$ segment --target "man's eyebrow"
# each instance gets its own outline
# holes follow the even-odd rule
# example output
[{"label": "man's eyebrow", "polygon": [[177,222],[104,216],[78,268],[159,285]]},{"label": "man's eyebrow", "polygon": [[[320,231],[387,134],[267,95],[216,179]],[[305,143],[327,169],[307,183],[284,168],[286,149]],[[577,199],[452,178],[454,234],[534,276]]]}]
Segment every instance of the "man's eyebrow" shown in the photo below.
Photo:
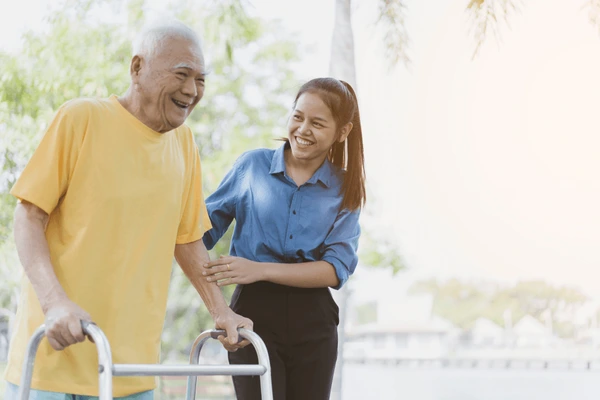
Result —
[{"label": "man's eyebrow", "polygon": [[[173,69],[177,69],[182,68],[194,71],[194,67],[187,63],[183,62],[174,66]],[[202,77],[203,76],[205,76],[208,74],[205,72],[201,72]]]},{"label": "man's eyebrow", "polygon": [[190,64],[183,62],[174,66],[173,69],[184,68],[189,69],[193,69],[193,68]]}]

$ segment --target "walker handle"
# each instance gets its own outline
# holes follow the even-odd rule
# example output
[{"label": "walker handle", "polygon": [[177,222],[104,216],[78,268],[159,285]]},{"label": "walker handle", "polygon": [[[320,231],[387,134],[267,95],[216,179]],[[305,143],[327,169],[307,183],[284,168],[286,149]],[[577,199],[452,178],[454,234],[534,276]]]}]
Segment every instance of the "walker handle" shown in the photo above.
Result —
[{"label": "walker handle", "polygon": [[[227,332],[224,330],[212,330],[210,334],[211,338],[219,340],[218,339],[219,336],[225,336],[223,337],[227,338]],[[238,344],[244,340],[245,340],[242,336],[238,334],[238,340],[237,344]]]}]

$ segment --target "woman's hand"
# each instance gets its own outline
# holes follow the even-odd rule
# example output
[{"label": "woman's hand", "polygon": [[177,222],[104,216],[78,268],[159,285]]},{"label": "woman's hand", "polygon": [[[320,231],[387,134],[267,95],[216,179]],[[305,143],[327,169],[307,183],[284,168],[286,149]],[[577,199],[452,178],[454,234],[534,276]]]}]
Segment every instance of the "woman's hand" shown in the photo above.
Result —
[{"label": "woman's hand", "polygon": [[203,266],[205,269],[202,275],[205,275],[208,282],[215,282],[219,286],[224,286],[234,284],[248,284],[264,280],[264,269],[261,264],[241,257],[225,256],[220,256],[219,259],[211,261]]}]

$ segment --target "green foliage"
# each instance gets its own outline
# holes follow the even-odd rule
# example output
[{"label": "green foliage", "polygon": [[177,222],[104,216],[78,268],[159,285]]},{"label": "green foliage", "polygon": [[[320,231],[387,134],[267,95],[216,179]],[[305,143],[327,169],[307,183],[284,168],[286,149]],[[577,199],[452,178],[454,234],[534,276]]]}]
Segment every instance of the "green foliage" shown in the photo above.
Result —
[{"label": "green foliage", "polygon": [[482,317],[488,318],[501,326],[505,325],[504,316],[506,311],[510,310],[513,324],[517,322],[525,315],[530,315],[544,323],[544,313],[549,312],[552,318],[554,329],[559,336],[568,337],[574,332],[573,320],[576,312],[588,301],[588,297],[575,288],[560,286],[553,286],[541,281],[528,281],[520,282],[510,287],[505,287],[495,284],[462,282],[456,279],[443,282],[432,280],[418,282],[411,288],[410,293],[428,293],[434,295],[433,313],[450,321],[460,328],[469,328],[477,318]]},{"label": "green foliage", "polygon": [[0,245],[0,276],[8,278],[2,284],[0,288],[0,321],[8,321],[10,324],[16,310],[18,295],[19,283],[18,281],[19,275],[14,273],[15,265],[18,265],[18,261],[13,240],[9,240]]},{"label": "green foliage", "polygon": [[374,236],[374,231],[368,231],[361,234],[359,250],[359,258],[361,264],[369,267],[386,268],[391,268],[394,275],[406,268],[404,261],[397,246],[390,241],[387,237],[380,236]]}]

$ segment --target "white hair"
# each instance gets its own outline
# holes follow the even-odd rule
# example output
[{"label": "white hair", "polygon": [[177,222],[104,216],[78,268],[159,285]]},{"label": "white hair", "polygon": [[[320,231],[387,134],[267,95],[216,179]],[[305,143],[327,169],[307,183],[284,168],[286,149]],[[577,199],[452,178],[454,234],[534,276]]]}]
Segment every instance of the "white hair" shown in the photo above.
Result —
[{"label": "white hair", "polygon": [[202,44],[199,36],[195,31],[180,21],[175,19],[171,19],[157,22],[147,26],[137,35],[132,44],[133,52],[133,56],[138,55],[148,57],[152,57],[165,41],[175,38],[181,38],[186,39],[198,46],[201,51]]}]

